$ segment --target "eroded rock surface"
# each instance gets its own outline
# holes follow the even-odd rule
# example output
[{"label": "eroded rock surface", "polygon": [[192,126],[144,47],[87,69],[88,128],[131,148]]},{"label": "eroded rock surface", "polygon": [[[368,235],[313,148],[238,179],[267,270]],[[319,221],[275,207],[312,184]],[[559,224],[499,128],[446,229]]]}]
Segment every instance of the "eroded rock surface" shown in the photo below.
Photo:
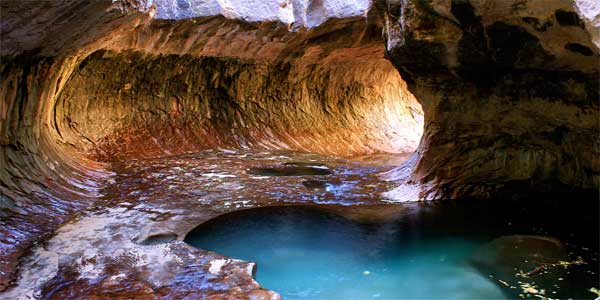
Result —
[{"label": "eroded rock surface", "polygon": [[[190,55],[146,55],[136,52],[96,52],[81,63],[59,96],[55,109],[58,124],[57,129],[65,139],[103,161],[119,158],[148,156],[183,152],[223,146],[234,146],[239,148],[304,150],[317,153],[334,153],[345,156],[377,152],[411,152],[418,146],[422,124],[420,106],[410,94],[402,92],[404,84],[394,68],[382,58],[383,53],[379,47],[371,46],[334,50],[329,55],[317,44],[313,53],[296,53],[299,57],[289,62],[270,62],[225,58],[200,58]],[[316,61],[318,57],[324,58],[319,65]],[[370,62],[368,57],[378,57]]]},{"label": "eroded rock surface", "polygon": [[[109,171],[110,163],[117,159],[166,155],[223,146],[307,150],[323,153],[358,154],[381,151],[404,151],[416,148],[422,126],[422,110],[392,65],[385,58],[380,23],[375,15],[327,21],[325,25],[309,30],[289,31],[289,24],[273,22],[250,23],[214,16],[175,21],[155,19],[156,8],[143,1],[107,1],[84,2],[2,1],[2,72],[0,117],[1,123],[0,176],[3,212],[0,246],[3,257],[0,276],[0,288],[5,289],[14,277],[18,259],[28,248],[69,219],[72,212],[89,206],[101,196],[99,191],[114,174]],[[410,123],[413,131],[398,131]]]},{"label": "eroded rock surface", "polygon": [[[386,1],[386,27],[388,55],[409,85],[410,89],[423,104],[426,124],[413,180],[432,184],[429,193],[439,197],[488,196],[503,191],[547,190],[596,188],[600,185],[598,151],[599,98],[598,71],[597,25],[592,25],[594,5],[581,1],[574,7],[571,1],[474,1]],[[581,18],[582,7],[586,7],[587,14]]]},{"label": "eroded rock surface", "polygon": [[[80,212],[72,221],[60,227],[49,240],[37,247],[23,261],[18,284],[0,296],[10,299],[26,299],[30,296],[45,299],[186,299],[277,299],[278,295],[262,288],[253,279],[254,263],[241,261],[218,254],[196,249],[182,242],[187,233],[199,224],[225,213],[257,207],[284,205],[317,205],[353,218],[385,218],[386,214],[397,216],[404,209],[384,202],[377,195],[386,190],[389,184],[378,179],[377,174],[394,167],[376,161],[359,163],[331,157],[285,152],[272,153],[266,152],[258,153],[223,149],[161,158],[134,160],[113,165],[116,174],[102,191],[103,195],[92,207]],[[249,174],[248,170],[256,166],[294,164],[302,163],[327,164],[333,173],[327,176],[331,185],[328,189],[308,191],[302,184],[303,180],[322,176],[264,176]]]}]

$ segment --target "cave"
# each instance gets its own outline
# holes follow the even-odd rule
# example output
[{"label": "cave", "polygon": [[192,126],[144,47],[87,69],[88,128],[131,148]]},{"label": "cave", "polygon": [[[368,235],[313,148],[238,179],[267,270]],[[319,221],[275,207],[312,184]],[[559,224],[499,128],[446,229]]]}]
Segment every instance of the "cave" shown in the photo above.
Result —
[{"label": "cave", "polygon": [[592,0],[505,1],[455,0],[312,0],[254,1],[182,0],[14,1],[0,1],[0,298],[13,299],[435,299],[593,298],[600,295],[598,283],[600,155],[600,7]]}]

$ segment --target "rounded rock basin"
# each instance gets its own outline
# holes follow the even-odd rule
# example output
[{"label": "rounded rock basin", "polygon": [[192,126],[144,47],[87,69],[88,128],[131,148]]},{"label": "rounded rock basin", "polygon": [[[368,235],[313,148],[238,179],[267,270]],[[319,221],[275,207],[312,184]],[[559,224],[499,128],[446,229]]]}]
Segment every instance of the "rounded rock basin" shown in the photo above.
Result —
[{"label": "rounded rock basin", "polygon": [[186,240],[189,244],[240,259],[257,262],[256,280],[264,287],[280,293],[284,299],[336,300],[369,299],[507,299],[500,287],[470,266],[469,259],[474,250],[487,241],[473,236],[445,234],[442,229],[422,227],[400,219],[383,223],[359,223],[319,209],[301,206],[286,206],[261,208],[240,211],[220,216],[201,225],[187,235]]},{"label": "rounded rock basin", "polygon": [[285,163],[281,166],[261,167],[255,167],[248,169],[247,173],[252,175],[267,176],[298,176],[331,175],[333,172],[326,166],[322,164],[316,163],[298,162],[293,163]]}]

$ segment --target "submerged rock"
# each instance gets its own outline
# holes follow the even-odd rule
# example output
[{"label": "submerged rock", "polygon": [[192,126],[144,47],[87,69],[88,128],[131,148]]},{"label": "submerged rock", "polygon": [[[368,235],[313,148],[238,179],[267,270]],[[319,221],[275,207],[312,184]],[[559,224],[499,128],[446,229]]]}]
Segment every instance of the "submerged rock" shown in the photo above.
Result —
[{"label": "submerged rock", "polygon": [[307,188],[310,189],[325,189],[327,186],[327,181],[321,180],[306,180],[301,183]]},{"label": "submerged rock", "polygon": [[473,262],[477,265],[488,267],[498,271],[505,271],[512,276],[514,268],[522,270],[533,270],[541,265],[558,263],[569,259],[566,248],[559,240],[550,237],[527,235],[512,235],[498,238],[480,248],[473,256]]},{"label": "submerged rock", "polygon": [[325,164],[316,162],[286,162],[282,164],[286,166],[301,166],[318,167],[327,167]]},{"label": "submerged rock", "polygon": [[534,294],[543,294],[548,290],[556,289],[561,282],[565,272],[565,266],[570,265],[567,249],[559,240],[550,237],[529,235],[512,235],[498,238],[479,248],[472,257],[471,262],[478,270],[496,282],[510,290],[520,290],[525,293]]},{"label": "submerged rock", "polygon": [[329,175],[333,172],[327,168],[320,167],[304,166],[284,166],[282,167],[270,167],[252,168],[248,170],[248,173],[253,175],[268,176],[295,176],[318,175]]}]

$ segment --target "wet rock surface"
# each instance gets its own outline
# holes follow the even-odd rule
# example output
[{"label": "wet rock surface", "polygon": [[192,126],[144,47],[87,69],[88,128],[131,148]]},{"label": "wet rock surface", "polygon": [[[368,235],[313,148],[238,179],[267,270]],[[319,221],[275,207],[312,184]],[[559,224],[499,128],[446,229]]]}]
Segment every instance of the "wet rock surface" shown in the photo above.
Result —
[{"label": "wet rock surface", "polygon": [[[469,205],[403,204],[388,204],[381,195],[396,185],[392,182],[381,181],[380,174],[393,168],[398,160],[379,156],[370,161],[363,157],[360,161],[294,152],[254,152],[222,149],[160,158],[134,160],[113,165],[112,170],[115,174],[101,190],[103,196],[91,207],[82,211],[70,222],[58,229],[53,237],[33,249],[32,253],[23,260],[19,279],[15,287],[4,292],[3,297],[25,299],[30,296],[46,299],[102,299],[106,298],[127,299],[172,299],[187,298],[227,299],[233,296],[237,299],[277,299],[277,295],[260,287],[252,276],[254,264],[191,247],[182,242],[188,232],[203,222],[233,211],[258,207],[286,205],[305,205],[314,206],[358,222],[406,222],[411,225],[423,215],[435,225],[435,220],[444,220],[449,235],[459,233],[466,219],[483,224],[480,219],[495,213],[497,218],[488,218],[492,228],[500,228],[504,231],[530,232],[538,234],[568,234],[559,237],[570,240],[569,234],[586,225],[574,221],[574,228],[558,229],[553,227],[531,231],[531,226],[524,219],[536,224],[545,224],[538,216],[555,217],[551,211],[538,212],[524,210],[515,215],[508,212],[510,205],[494,206],[480,205],[474,202]],[[328,176],[325,189],[307,189],[303,182],[314,180],[315,175],[295,176],[256,176],[246,171],[255,165],[327,165],[333,172]],[[586,268],[573,273],[587,276],[597,257],[597,252],[581,252],[582,243],[576,245],[577,255],[585,256]],[[492,234],[489,226],[479,229],[484,235]],[[558,283],[556,273],[552,273],[552,284]],[[576,290],[586,293],[578,284]],[[495,265],[506,266],[504,261]],[[483,274],[496,274],[487,270]],[[594,245],[593,238],[588,243]]]},{"label": "wet rock surface", "polygon": [[[133,160],[116,164],[111,169],[115,174],[101,190],[102,195],[92,207],[81,211],[44,243],[32,249],[32,254],[23,259],[20,275],[15,287],[2,293],[3,298],[26,299],[30,296],[45,299],[174,299],[187,298],[226,299],[277,299],[278,295],[261,287],[253,278],[254,264],[192,247],[182,242],[188,232],[200,224],[226,213],[258,207],[286,205],[305,205],[314,206],[358,222],[403,222],[414,225],[422,214],[435,225],[435,220],[444,220],[448,234],[458,234],[466,219],[482,224],[482,219],[494,212],[497,216],[488,220],[493,228],[502,228],[502,232],[561,233],[560,237],[570,241],[569,233],[576,232],[579,240],[583,239],[577,226],[587,226],[576,221],[573,228],[540,227],[534,230],[524,219],[535,224],[545,224],[539,217],[555,218],[552,211],[537,212],[524,209],[515,215],[509,213],[511,205],[491,206],[474,203],[469,205],[407,204],[390,204],[380,195],[396,185],[380,179],[380,173],[393,169],[399,158],[377,156],[370,161],[362,157],[360,161],[302,153],[286,152],[254,152],[222,149],[161,158]],[[326,176],[325,188],[307,189],[304,182],[317,180],[314,175],[294,176],[260,176],[247,173],[248,168],[263,165],[327,165],[333,173]],[[582,251],[580,247],[590,246],[584,243],[575,246],[577,253],[568,257],[585,256],[586,268],[572,273],[588,281],[598,252]],[[486,226],[479,229],[485,236],[495,231]],[[557,284],[557,273],[552,273],[550,283]],[[575,290],[588,293],[577,284]],[[522,250],[530,256],[531,247]],[[505,261],[493,265],[506,267]],[[483,274],[496,274],[487,269]],[[595,240],[589,239],[587,243],[593,245]],[[508,251],[507,256],[514,255],[513,251]],[[500,284],[494,277],[493,284]],[[568,281],[577,280],[566,276]]]},{"label": "wet rock surface", "polygon": [[[233,296],[240,299],[275,299],[277,295],[262,289],[252,278],[254,264],[236,260],[217,254],[192,248],[181,241],[189,231],[202,222],[227,212],[256,207],[296,204],[323,205],[337,211],[351,211],[357,206],[371,206],[386,205],[378,195],[390,187],[390,183],[380,180],[378,173],[393,168],[380,158],[367,162],[355,162],[340,158],[290,152],[253,152],[229,150],[223,149],[162,158],[135,160],[115,164],[111,169],[115,174],[101,191],[103,195],[91,208],[80,212],[76,218],[62,227],[45,243],[33,249],[33,253],[24,260],[17,285],[2,296],[18,299],[37,297],[48,299],[103,298],[109,297],[142,299],[159,298],[205,297],[211,299],[226,299]],[[291,176],[267,176],[250,174],[246,171],[256,165],[281,165],[286,167],[315,165],[321,167],[326,164],[332,170],[327,180],[336,185],[335,189],[307,191],[302,182],[314,176],[310,174]]]},{"label": "wet rock surface", "polygon": [[302,181],[302,184],[309,189],[323,189],[327,187],[327,181],[323,180],[304,180],[306,181]]}]

